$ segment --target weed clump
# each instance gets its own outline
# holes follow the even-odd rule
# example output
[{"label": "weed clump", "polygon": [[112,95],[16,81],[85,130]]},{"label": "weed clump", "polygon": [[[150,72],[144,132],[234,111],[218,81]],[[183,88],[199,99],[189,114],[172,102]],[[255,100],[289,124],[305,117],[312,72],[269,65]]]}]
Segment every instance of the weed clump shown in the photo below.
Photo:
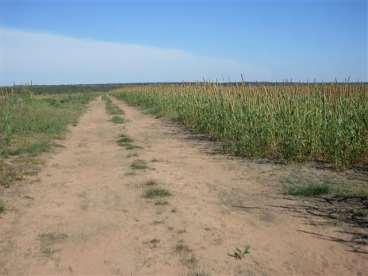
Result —
[{"label": "weed clump", "polygon": [[124,123],[124,119],[120,116],[114,115],[111,120],[113,123],[118,124],[122,124]]},{"label": "weed clump", "polygon": [[171,194],[168,190],[161,188],[153,188],[146,190],[143,195],[146,198],[150,199],[166,197],[171,196]]},{"label": "weed clump", "polygon": [[[123,134],[122,133],[119,137],[119,139],[117,141],[118,145],[125,148],[126,150],[130,150],[139,149],[142,147],[133,144],[133,140],[127,136]],[[134,156],[132,153],[131,157]]]},{"label": "weed clump", "polygon": [[0,201],[0,213],[4,212],[5,210],[5,204],[1,199]]},{"label": "weed clump", "polygon": [[146,161],[138,159],[136,160],[132,163],[130,167],[135,170],[143,170],[148,168]]},{"label": "weed clump", "polygon": [[288,187],[287,192],[288,194],[296,196],[307,196],[305,197],[312,196],[317,196],[327,194],[331,193],[330,192],[330,186],[324,183],[312,183],[310,184],[302,184],[290,186]]}]

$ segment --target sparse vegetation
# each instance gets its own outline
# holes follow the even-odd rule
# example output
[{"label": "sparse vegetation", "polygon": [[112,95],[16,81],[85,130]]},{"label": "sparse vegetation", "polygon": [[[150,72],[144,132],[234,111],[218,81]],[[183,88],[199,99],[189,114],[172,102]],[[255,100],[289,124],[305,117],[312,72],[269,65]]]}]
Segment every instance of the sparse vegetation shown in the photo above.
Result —
[{"label": "sparse vegetation", "polygon": [[153,239],[149,241],[143,242],[146,244],[148,244],[151,249],[157,248],[160,242],[160,240],[156,238]]},{"label": "sparse vegetation", "polygon": [[154,180],[147,180],[149,181],[145,182],[145,185],[148,186],[152,186],[157,185],[157,182]]},{"label": "sparse vegetation", "polygon": [[35,96],[30,88],[23,87],[21,91],[16,91],[13,89],[5,88],[0,91],[0,157],[7,161],[0,161],[0,184],[7,187],[16,179],[21,177],[19,166],[15,161],[19,155],[23,159],[27,156],[34,156],[49,150],[52,144],[52,140],[62,138],[66,131],[69,124],[74,124],[85,108],[86,104],[95,97],[95,93],[85,93],[63,94],[44,96]]},{"label": "sparse vegetation", "polygon": [[69,237],[67,236],[69,235],[62,233],[46,233],[39,235],[40,245],[40,249],[41,253],[47,256],[51,257],[54,253],[58,251],[55,247],[57,244],[62,242]]},{"label": "sparse vegetation", "polygon": [[122,124],[124,123],[124,119],[120,116],[114,115],[111,120],[113,123],[118,124]]},{"label": "sparse vegetation", "polygon": [[133,162],[130,167],[135,170],[143,170],[148,168],[147,163],[145,160],[142,160],[138,159],[134,161]]},{"label": "sparse vegetation", "polygon": [[171,196],[171,194],[168,190],[161,188],[150,188],[145,191],[143,195],[145,198],[152,199],[166,197]]},{"label": "sparse vegetation", "polygon": [[313,183],[309,184],[300,184],[291,186],[291,184],[288,188],[287,193],[291,195],[302,196],[316,196],[330,193],[330,187],[325,183]]},{"label": "sparse vegetation", "polygon": [[67,125],[74,123],[84,109],[85,104],[89,102],[94,96],[93,94],[80,94],[39,97],[34,96],[31,91],[26,90],[20,94],[13,93],[12,90],[5,90],[0,97],[0,154],[3,156],[23,154],[25,153],[36,154],[49,149],[49,144],[52,139],[59,138],[65,133]]},{"label": "sparse vegetation", "polygon": [[238,248],[235,248],[234,252],[231,254],[228,255],[232,257],[233,257],[240,260],[241,259],[243,259],[246,255],[250,253],[250,247],[251,246],[247,245],[242,249]]},{"label": "sparse vegetation", "polygon": [[5,204],[0,198],[0,214],[5,211]]},{"label": "sparse vegetation", "polygon": [[210,274],[206,272],[202,271],[191,271],[187,273],[187,276],[210,276]]},{"label": "sparse vegetation", "polygon": [[162,206],[170,204],[167,202],[169,201],[158,200],[160,201],[156,201],[155,204],[157,206]]},{"label": "sparse vegetation", "polygon": [[243,84],[228,86],[213,84],[203,85],[166,85],[132,86],[117,90],[113,95],[132,104],[139,105],[151,112],[158,115],[173,118],[196,131],[208,134],[223,143],[225,150],[234,154],[255,158],[265,158],[298,161],[316,160],[330,162],[338,169],[347,168],[354,164],[367,161],[368,153],[368,89],[366,84],[317,84],[253,85]]},{"label": "sparse vegetation", "polygon": [[329,178],[312,176],[313,175],[303,175],[301,172],[297,175],[289,175],[286,179],[284,186],[284,192],[289,195],[311,197],[315,196],[328,195],[340,197],[358,197],[363,199],[368,197],[368,181],[354,180],[345,177],[334,179],[330,177]]},{"label": "sparse vegetation", "polygon": [[[123,134],[122,133],[119,137],[119,139],[117,141],[118,145],[125,148],[127,150],[129,150],[140,149],[141,147],[134,144],[132,139],[127,136]],[[137,154],[130,154],[129,157],[133,157],[138,155]]]},{"label": "sparse vegetation", "polygon": [[182,243],[178,243],[175,248],[175,251],[180,254],[185,253],[189,253],[191,252],[190,248],[186,245]]},{"label": "sparse vegetation", "polygon": [[111,115],[120,115],[124,114],[123,110],[118,107],[117,105],[113,104],[112,100],[111,99],[108,95],[103,95],[102,98],[103,101],[105,101],[105,107],[107,112]]},{"label": "sparse vegetation", "polygon": [[122,124],[124,123],[124,119],[122,115],[124,114],[123,110],[113,103],[111,99],[108,95],[107,96],[106,94],[101,97],[102,99],[105,103],[105,107],[108,114],[112,115],[111,121],[116,124]]}]

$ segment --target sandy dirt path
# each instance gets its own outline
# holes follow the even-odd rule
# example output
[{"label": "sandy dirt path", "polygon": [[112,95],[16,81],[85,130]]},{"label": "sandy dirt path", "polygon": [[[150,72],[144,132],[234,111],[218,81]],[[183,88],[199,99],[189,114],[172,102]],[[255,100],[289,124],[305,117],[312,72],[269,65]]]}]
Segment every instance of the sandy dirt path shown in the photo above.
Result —
[{"label": "sandy dirt path", "polygon": [[[309,234],[309,232],[344,238],[338,227],[310,224],[306,218],[272,207],[294,202],[277,195],[277,188],[272,182],[279,169],[276,165],[257,164],[210,153],[207,142],[188,138],[186,133],[172,124],[145,114],[121,102],[115,101],[124,111],[125,123],[121,125],[113,124],[105,111],[103,102],[99,99],[92,103],[85,115],[62,143],[64,147],[48,157],[46,165],[37,178],[9,194],[10,208],[0,219],[0,275],[221,275],[363,275],[368,269],[368,256],[352,252],[348,246]],[[168,190],[172,195],[164,198],[150,199],[142,196],[147,190],[158,188]],[[128,135],[139,148],[121,148],[116,142],[120,134]],[[236,247],[243,248],[248,245],[251,251],[240,260],[230,256]]]}]

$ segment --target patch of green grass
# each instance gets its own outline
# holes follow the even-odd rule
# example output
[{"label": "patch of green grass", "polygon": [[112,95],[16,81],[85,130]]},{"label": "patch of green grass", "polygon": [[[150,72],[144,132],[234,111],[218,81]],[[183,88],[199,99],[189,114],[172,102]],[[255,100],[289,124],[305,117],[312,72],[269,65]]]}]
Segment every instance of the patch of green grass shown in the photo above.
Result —
[{"label": "patch of green grass", "polygon": [[[96,96],[96,94],[88,93],[83,93],[35,96],[30,89],[26,88],[20,94],[16,93],[12,90],[4,90],[0,89],[0,158],[6,160],[10,164],[17,160],[18,156],[27,157],[35,156],[50,149],[52,140],[62,138],[65,134],[67,130],[67,126],[75,122],[85,109],[88,102]],[[15,172],[27,171],[23,164],[13,164],[10,166],[0,161],[0,184],[8,186],[17,179],[11,171]],[[14,170],[9,170],[10,167],[14,167]],[[28,164],[29,168],[33,164]],[[13,157],[9,158],[11,154]],[[16,168],[22,166],[22,168]]]},{"label": "patch of green grass", "polygon": [[160,243],[160,240],[155,238],[149,241],[144,242],[144,244],[148,244],[151,249],[157,248]]},{"label": "patch of green grass", "polygon": [[189,256],[191,257],[185,258],[184,258],[181,260],[183,264],[187,266],[192,268],[197,266],[198,264],[198,259],[193,255]]},{"label": "patch of green grass", "polygon": [[228,255],[237,259],[243,259],[246,255],[250,253],[250,247],[251,246],[247,245],[245,247],[241,249],[239,248],[235,248],[234,252],[231,254]]},{"label": "patch of green grass", "polygon": [[138,153],[135,152],[133,153],[126,154],[128,155],[126,156],[127,158],[136,157],[138,156]]},{"label": "patch of green grass", "polygon": [[120,116],[114,115],[111,120],[112,122],[118,124],[122,124],[124,123],[124,119]]},{"label": "patch of green grass", "polygon": [[210,274],[206,272],[202,271],[191,271],[187,273],[187,276],[210,276]]},{"label": "patch of green grass", "polygon": [[[20,95],[13,95],[1,100],[0,105],[0,154],[6,156],[9,152],[14,153],[22,153],[26,152],[35,153],[41,152],[47,148],[47,143],[53,139],[61,137],[67,130],[67,125],[72,124],[77,119],[84,109],[86,104],[93,98],[92,95],[79,94],[42,97],[36,97],[29,93]],[[6,139],[3,139],[3,133],[6,133]]]},{"label": "patch of green grass", "polygon": [[157,185],[157,182],[154,180],[147,180],[149,181],[145,182],[145,185],[148,186],[152,186]]},{"label": "patch of green grass", "polygon": [[137,174],[133,171],[131,171],[126,173],[123,175],[130,176],[134,176]]},{"label": "patch of green grass", "polygon": [[330,192],[330,186],[324,183],[311,183],[309,184],[301,184],[291,185],[287,187],[287,193],[291,195],[298,196],[307,196],[305,197],[312,196],[317,196],[327,194],[331,193]]},{"label": "patch of green grass", "polygon": [[20,177],[19,174],[19,169],[16,169],[19,167],[20,169],[21,165],[17,166],[16,164],[12,164],[0,160],[0,185],[6,188],[10,187],[11,183],[13,182]]},{"label": "patch of green grass", "polygon": [[1,213],[5,211],[5,204],[0,198],[0,213]]},{"label": "patch of green grass", "polygon": [[68,238],[68,235],[64,233],[44,233],[39,235],[40,245],[40,250],[44,255],[51,256],[59,250],[53,247],[58,244],[61,243]]},{"label": "patch of green grass", "polygon": [[167,197],[172,195],[168,190],[161,188],[151,188],[147,190],[146,190],[143,195],[144,198],[153,199],[158,198]]},{"label": "patch of green grass", "polygon": [[142,147],[132,144],[126,144],[125,147],[126,150],[128,150],[141,149]]},{"label": "patch of green grass", "polygon": [[298,196],[313,196],[328,195],[340,197],[351,197],[368,198],[368,182],[363,178],[356,178],[357,175],[347,176],[339,174],[340,175],[332,175],[328,174],[328,176],[319,175],[314,173],[297,171],[298,172],[293,172],[285,179],[284,192],[287,194]]},{"label": "patch of green grass", "polygon": [[336,187],[332,186],[331,187],[332,192],[330,192],[336,195],[336,196],[345,197],[359,197],[363,199],[368,199],[368,182],[367,185],[360,185],[348,184],[344,184],[336,185]]},{"label": "patch of green grass", "polygon": [[43,141],[39,142],[35,142],[28,144],[24,144],[13,150],[11,150],[9,151],[9,155],[13,155],[28,154],[32,156],[35,156],[43,152],[45,152],[49,151],[50,147],[50,145],[48,141]]},{"label": "patch of green grass", "polygon": [[185,253],[189,253],[191,252],[190,248],[186,245],[182,243],[178,243],[175,247],[175,251],[180,254]]},{"label": "patch of green grass", "polygon": [[164,201],[160,200],[158,202],[157,200],[154,204],[157,206],[162,206],[170,204],[167,202],[169,201]]},{"label": "patch of green grass", "polygon": [[124,146],[127,144],[129,144],[133,142],[133,140],[127,136],[123,134],[122,133],[119,137],[118,141],[117,141],[119,145]]},{"label": "patch of green grass", "polygon": [[107,113],[109,113],[111,115],[120,115],[124,114],[123,110],[116,105],[112,103],[112,101],[110,97],[106,95],[103,95],[102,98],[103,101],[105,101],[105,106]]},{"label": "patch of green grass", "polygon": [[134,161],[133,162],[130,166],[132,169],[137,170],[143,170],[148,168],[147,163],[145,160],[142,160],[138,159]]},{"label": "patch of green grass", "polygon": [[[142,147],[133,144],[133,140],[127,136],[123,134],[122,133],[119,137],[119,139],[117,141],[118,145],[125,148],[127,150],[132,150],[141,148]],[[135,155],[132,155],[129,157],[133,156],[137,156]]]}]

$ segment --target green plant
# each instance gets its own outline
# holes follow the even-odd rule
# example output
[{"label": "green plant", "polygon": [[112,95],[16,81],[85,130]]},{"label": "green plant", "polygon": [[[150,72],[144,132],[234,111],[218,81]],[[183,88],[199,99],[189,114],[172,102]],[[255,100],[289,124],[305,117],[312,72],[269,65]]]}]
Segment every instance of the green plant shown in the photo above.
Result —
[{"label": "green plant", "polygon": [[113,123],[120,124],[124,123],[124,119],[120,116],[114,115],[111,120]]},{"label": "green plant", "polygon": [[156,206],[160,206],[166,205],[170,204],[166,201],[163,201],[159,200],[161,201],[157,201],[154,203]]},{"label": "green plant", "polygon": [[300,196],[316,196],[330,193],[330,186],[324,183],[308,183],[310,184],[305,184],[289,185],[287,188],[287,193],[291,195]]},{"label": "green plant", "polygon": [[145,185],[148,186],[152,186],[157,185],[157,182],[154,180],[147,180],[149,181],[145,182]]},{"label": "green plant", "polygon": [[4,212],[5,210],[5,204],[1,199],[0,201],[0,213]]},{"label": "green plant", "polygon": [[206,272],[202,271],[191,271],[187,273],[187,276],[210,276],[210,274]]},{"label": "green plant", "polygon": [[151,188],[147,190],[146,190],[143,195],[146,198],[151,199],[165,197],[171,196],[171,194],[168,190],[160,188]]},{"label": "green plant", "polygon": [[107,112],[111,115],[120,115],[124,114],[123,110],[113,103],[110,97],[106,95],[103,95],[102,98],[103,101],[105,101],[105,107]]},{"label": "green plant", "polygon": [[238,248],[235,248],[234,252],[231,254],[228,255],[232,257],[233,257],[237,259],[241,259],[245,257],[245,255],[249,254],[250,252],[250,247],[251,246],[247,245],[242,249]]},{"label": "green plant", "polygon": [[[129,150],[138,149],[142,147],[133,144],[133,140],[127,136],[123,134],[122,133],[117,141],[117,142],[119,146],[125,147],[126,150]],[[137,156],[133,154],[129,157]]]},{"label": "green plant", "polygon": [[130,167],[133,169],[138,170],[143,170],[148,168],[146,161],[138,159],[134,161],[133,162]]}]

